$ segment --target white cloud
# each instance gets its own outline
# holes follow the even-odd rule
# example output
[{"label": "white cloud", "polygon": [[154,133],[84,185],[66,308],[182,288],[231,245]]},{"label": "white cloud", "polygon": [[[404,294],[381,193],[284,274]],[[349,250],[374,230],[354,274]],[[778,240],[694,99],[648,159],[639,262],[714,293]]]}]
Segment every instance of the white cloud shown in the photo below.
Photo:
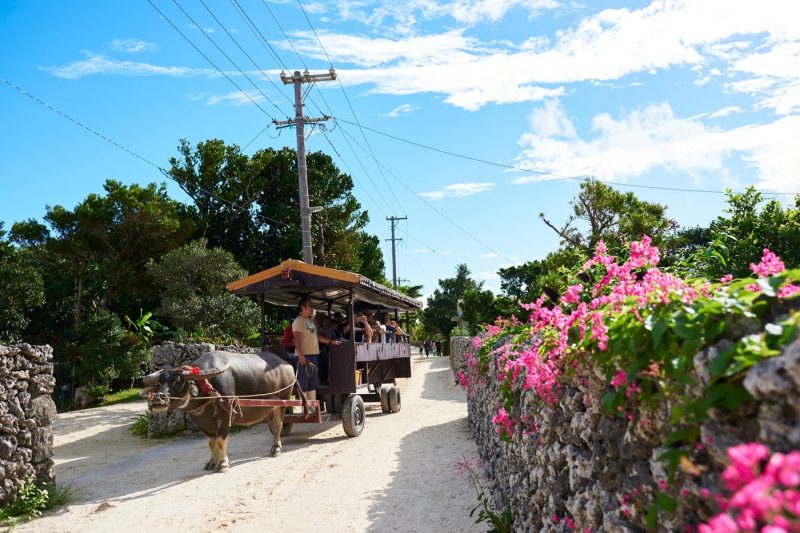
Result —
[{"label": "white cloud", "polygon": [[[779,51],[780,44],[800,40],[800,3],[787,2],[761,3],[717,0],[656,1],[641,9],[608,9],[584,18],[572,27],[556,32],[552,43],[536,36],[516,47],[497,41],[488,44],[466,35],[464,28],[423,36],[410,33],[404,38],[375,37],[326,33],[320,36],[332,57],[361,68],[339,71],[344,84],[371,84],[376,93],[405,94],[428,92],[444,94],[446,102],[472,111],[490,103],[507,103],[539,100],[564,94],[561,85],[584,81],[610,82],[634,73],[655,73],[681,66],[698,67],[707,65],[710,60],[737,61],[736,71],[741,73],[753,68],[746,61],[753,50],[759,50],[759,58],[766,59],[773,47],[787,57],[794,57],[792,49]],[[479,12],[484,21],[506,14],[511,5],[534,5],[501,0],[447,3],[447,9],[458,11],[462,5]],[[764,99],[764,105],[783,111],[795,109],[796,88],[790,85],[774,95],[776,101]],[[316,39],[309,33],[295,33],[296,44],[306,54],[322,58]],[[414,0],[409,9],[423,18],[436,16],[441,5],[431,0]],[[342,8],[344,18],[357,18],[356,12],[364,14],[368,1]],[[371,12],[373,22],[399,6],[393,3]],[[699,78],[698,84],[707,84],[711,77]],[[759,42],[742,37],[760,36]],[[711,69],[710,77],[722,71]]]},{"label": "white cloud", "polygon": [[553,99],[545,102],[544,107],[535,109],[530,118],[530,124],[533,130],[539,135],[549,137],[561,137],[574,138],[576,135],[574,127],[571,121],[567,116],[559,100]]},{"label": "white cloud", "polygon": [[115,39],[110,43],[110,47],[114,50],[129,53],[137,53],[149,50],[152,50],[156,48],[155,44],[138,39],[128,38],[126,39]]},{"label": "white cloud", "polygon": [[497,258],[501,257],[496,253],[492,252],[488,253],[484,253],[480,255],[480,257],[486,259]]},{"label": "white cloud", "polygon": [[235,106],[241,106],[251,104],[254,102],[259,103],[264,101],[264,97],[256,91],[234,91],[223,95],[213,96],[208,99],[207,105],[214,105],[222,103],[228,103]]},{"label": "white cloud", "polygon": [[402,115],[411,113],[420,107],[409,104],[401,104],[388,113],[381,115],[383,116],[395,118]]},{"label": "white cloud", "polygon": [[107,58],[101,55],[88,52],[83,52],[86,57],[82,60],[72,62],[60,67],[39,67],[57,77],[69,79],[79,79],[92,74],[110,74],[136,76],[149,75],[164,75],[178,77],[188,77],[200,75],[213,76],[218,75],[215,70],[184,67],[167,67],[145,63],[128,61],[121,61]]},{"label": "white cloud", "polygon": [[[789,116],[768,124],[742,126],[728,130],[707,127],[695,118],[684,119],[675,116],[669,104],[664,103],[633,111],[629,115],[616,119],[605,113],[594,116],[592,131],[595,135],[590,139],[555,137],[547,135],[547,130],[532,130],[521,137],[520,142],[524,147],[518,166],[535,171],[551,171],[559,175],[592,175],[607,179],[627,179],[658,168],[700,176],[706,173],[716,178],[724,169],[724,159],[736,156],[756,168],[759,187],[784,192],[794,192],[797,188],[796,168],[800,168],[800,151],[796,150],[796,139],[800,137],[800,116]],[[512,181],[515,185],[553,177],[523,177]]]},{"label": "white cloud", "polygon": [[451,19],[458,23],[472,26],[484,22],[497,22],[506,16],[511,9],[520,8],[528,11],[528,18],[534,18],[544,11],[555,9],[561,6],[561,2],[554,0],[460,0],[440,2],[433,0],[401,0],[395,1],[373,0],[338,0],[337,4],[339,19],[359,22],[374,31],[386,34],[407,35],[415,32],[424,22],[436,19]]},{"label": "white cloud", "polygon": [[781,43],[764,52],[754,53],[740,58],[730,67],[734,71],[754,76],[748,79],[730,83],[728,87],[730,91],[749,93],[759,98],[758,107],[773,109],[777,114],[786,115],[800,110],[800,41]]},{"label": "white cloud", "polygon": [[743,110],[738,106],[730,106],[723,108],[709,114],[709,118],[721,118],[730,115],[734,113],[739,113]]},{"label": "white cloud", "polygon": [[496,184],[492,183],[457,183],[446,186],[437,191],[419,193],[421,196],[432,199],[437,200],[447,197],[465,197],[484,192],[492,188]]}]

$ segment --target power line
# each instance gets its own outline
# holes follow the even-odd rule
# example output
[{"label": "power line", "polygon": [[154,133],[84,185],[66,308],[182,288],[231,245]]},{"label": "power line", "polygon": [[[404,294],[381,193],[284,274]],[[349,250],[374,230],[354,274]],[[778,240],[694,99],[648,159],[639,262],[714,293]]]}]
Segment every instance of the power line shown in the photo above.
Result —
[{"label": "power line", "polygon": [[[279,87],[272,80],[264,70],[259,67],[259,66],[245,50],[217,17],[203,0],[200,0],[201,3],[208,12],[225,32],[231,40],[250,61],[257,70],[261,73],[265,80],[269,82],[279,93],[283,94]],[[279,112],[283,112],[277,105],[266,97],[259,89],[259,91],[271,104],[277,108]],[[248,76],[242,72],[245,77]]]},{"label": "power line", "polygon": [[[581,181],[585,181],[589,175],[583,176],[565,176],[546,171],[539,171],[490,161],[434,147],[406,139],[334,116],[333,118],[334,122],[343,122],[391,139],[432,151],[455,157],[498,167],[545,176],[562,179]],[[602,183],[624,187],[687,192],[722,194],[727,194],[726,191],[656,186],[623,183],[602,179],[596,179]],[[769,192],[761,191],[765,194],[796,195],[800,194],[797,192]]]},{"label": "power line", "polygon": [[[238,65],[206,32],[201,30],[201,32],[217,50],[225,56],[228,60],[250,83],[261,95],[281,113],[283,112],[255,83]],[[200,26],[180,4],[177,0],[172,0],[173,2],[196,27],[200,28]],[[227,33],[227,30],[212,13],[212,15]],[[249,99],[254,103],[257,103],[251,98]],[[208,9],[204,2],[204,6]],[[271,117],[274,121],[274,117]],[[235,40],[234,42],[238,45]],[[240,91],[245,92],[240,89]]]},{"label": "power line", "polygon": [[[268,2],[266,0],[262,0],[263,4],[270,14],[272,18],[291,47],[297,57],[306,70],[308,70],[308,67],[302,57],[297,50],[290,39],[287,34],[269,6]],[[330,66],[332,67],[332,63]]]},{"label": "power line", "polygon": [[[417,198],[438,214],[440,216],[472,240],[499,257],[510,263],[514,262],[502,254],[498,252],[476,237],[471,233],[455,222],[432,204],[425,199],[408,185],[402,179],[385,167],[383,168],[388,172]],[[366,150],[354,139],[353,140],[362,150]],[[343,133],[345,131],[343,127],[342,129]],[[379,162],[378,165],[382,166]]]},{"label": "power line", "polygon": [[[167,170],[130,149],[65,113],[4,78],[0,76],[0,81],[55,113],[112,145],[134,157],[152,166],[158,170],[167,178],[177,183],[185,192],[186,182],[172,175]],[[193,185],[196,189],[219,201],[227,204],[241,212],[245,212],[246,209],[220,197],[212,193],[197,185]],[[255,216],[268,223],[281,225],[287,227],[291,226],[283,222],[277,221],[256,213]]]},{"label": "power line", "polygon": [[261,44],[273,58],[279,64],[286,70],[289,70],[286,64],[282,61],[277,53],[252,20],[241,5],[239,4],[238,0],[229,0],[254,35]]},{"label": "power line", "polygon": [[[369,150],[368,152],[375,163],[389,191],[401,210],[403,206],[397,197],[389,181],[384,174],[372,148],[363,130],[361,129],[360,122],[349,98],[338,76],[337,81],[352,114],[361,132],[361,134]],[[331,68],[333,68],[333,62],[324,47],[307,13],[302,4],[301,0],[296,0],[319,44],[319,45],[329,62]]]},{"label": "power line", "polygon": [[221,74],[229,81],[257,107],[265,114],[272,119],[275,119],[264,109],[245,91],[231,78],[221,69],[188,38],[151,0],[147,0],[148,2],[183,38]]}]

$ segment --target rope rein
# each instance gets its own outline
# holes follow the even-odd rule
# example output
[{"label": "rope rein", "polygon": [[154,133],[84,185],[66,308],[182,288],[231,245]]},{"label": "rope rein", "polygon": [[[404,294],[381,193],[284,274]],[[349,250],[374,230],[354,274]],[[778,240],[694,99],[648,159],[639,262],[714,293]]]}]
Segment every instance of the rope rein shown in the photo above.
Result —
[{"label": "rope rein", "polygon": [[[222,395],[213,390],[210,396],[197,396],[189,398],[169,396],[163,396],[169,400],[183,400],[187,401],[202,400],[230,399],[237,400],[240,398],[257,398],[275,395],[293,387],[297,382],[297,375],[300,364],[297,369],[295,369],[294,379],[289,385],[275,391],[268,393],[264,393],[248,395]],[[313,373],[313,372],[318,370],[317,366],[313,363],[309,361],[306,365],[306,374],[309,378]]]}]

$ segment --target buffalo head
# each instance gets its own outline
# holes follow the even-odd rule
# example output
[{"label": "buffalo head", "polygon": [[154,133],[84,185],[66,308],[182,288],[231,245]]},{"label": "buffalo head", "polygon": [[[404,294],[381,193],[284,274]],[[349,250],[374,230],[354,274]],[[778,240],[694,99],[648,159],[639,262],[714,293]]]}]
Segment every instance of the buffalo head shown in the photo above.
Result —
[{"label": "buffalo head", "polygon": [[180,410],[193,409],[192,398],[197,397],[200,391],[194,382],[198,380],[206,380],[224,373],[230,365],[226,364],[223,368],[200,369],[196,367],[184,367],[161,370],[145,376],[144,381],[145,387],[140,394],[148,398],[148,407],[151,412],[156,413],[163,412],[169,409]]}]

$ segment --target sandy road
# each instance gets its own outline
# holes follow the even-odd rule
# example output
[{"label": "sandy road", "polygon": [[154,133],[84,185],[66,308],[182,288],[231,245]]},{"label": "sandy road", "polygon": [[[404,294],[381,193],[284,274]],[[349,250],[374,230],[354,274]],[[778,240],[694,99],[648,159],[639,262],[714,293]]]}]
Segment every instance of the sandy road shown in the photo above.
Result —
[{"label": "sandy road", "polygon": [[152,532],[212,531],[439,532],[482,531],[467,516],[476,502],[473,490],[455,466],[466,456],[474,459],[477,452],[467,424],[465,394],[454,385],[447,358],[413,358],[411,378],[401,383],[403,405],[400,414],[382,414],[379,405],[367,404],[367,424],[361,436],[347,439],[340,424],[295,425],[291,435],[283,438],[283,454],[277,458],[266,457],[272,441],[265,424],[231,435],[228,451],[232,469],[226,474],[207,473],[201,468],[209,456],[205,438],[195,437],[164,441],[146,441],[128,435],[127,428],[134,415],[143,411],[145,404],[132,404],[59,415],[55,428],[56,438],[55,460],[58,482],[72,484],[76,495],[72,505],[18,527],[14,531],[71,531],[113,532],[137,530]]}]

